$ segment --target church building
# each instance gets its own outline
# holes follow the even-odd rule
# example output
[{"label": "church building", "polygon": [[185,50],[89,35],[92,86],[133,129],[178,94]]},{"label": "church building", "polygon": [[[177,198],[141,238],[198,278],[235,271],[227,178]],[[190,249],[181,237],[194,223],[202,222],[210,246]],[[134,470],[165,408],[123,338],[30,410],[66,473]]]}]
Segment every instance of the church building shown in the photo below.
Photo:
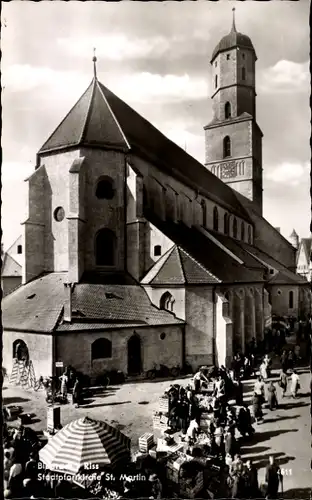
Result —
[{"label": "church building", "polygon": [[311,293],[307,281],[296,273],[296,250],[262,215],[263,195],[262,132],[256,120],[256,51],[249,37],[238,32],[233,19],[232,29],[217,45],[211,56],[213,120],[205,126],[206,157],[204,166],[167,138],[98,80],[94,57],[94,77],[88,88],[38,152],[35,170],[28,179],[28,217],[23,223],[22,286],[6,297],[2,302],[3,340],[3,365],[10,374],[21,352],[31,361],[36,377],[55,374],[57,365],[71,366],[93,377],[106,370],[121,370],[128,375],[143,375],[157,363],[171,368],[188,362],[195,370],[200,365],[229,365],[234,351],[244,351],[251,339],[262,340],[265,329],[270,327],[272,315],[297,317],[311,312]]}]

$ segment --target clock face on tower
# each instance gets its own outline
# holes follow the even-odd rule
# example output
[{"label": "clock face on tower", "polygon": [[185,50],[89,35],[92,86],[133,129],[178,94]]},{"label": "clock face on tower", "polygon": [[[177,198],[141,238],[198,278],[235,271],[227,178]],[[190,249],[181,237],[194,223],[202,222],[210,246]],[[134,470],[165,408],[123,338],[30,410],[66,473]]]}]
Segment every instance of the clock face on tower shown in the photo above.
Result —
[{"label": "clock face on tower", "polygon": [[221,179],[223,179],[235,177],[237,176],[237,168],[236,161],[230,161],[223,164],[221,170]]},{"label": "clock face on tower", "polygon": [[54,218],[57,222],[61,222],[64,219],[65,215],[65,211],[63,207],[57,207],[54,211]]}]

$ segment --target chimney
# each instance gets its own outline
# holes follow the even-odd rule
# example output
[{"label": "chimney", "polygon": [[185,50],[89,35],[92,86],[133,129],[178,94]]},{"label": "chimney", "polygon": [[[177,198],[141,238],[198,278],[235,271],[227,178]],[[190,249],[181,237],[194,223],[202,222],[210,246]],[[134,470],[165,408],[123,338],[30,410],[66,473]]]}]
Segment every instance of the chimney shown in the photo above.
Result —
[{"label": "chimney", "polygon": [[64,313],[64,322],[68,322],[70,323],[72,319],[72,293],[75,285],[72,283],[64,283],[65,292]]}]

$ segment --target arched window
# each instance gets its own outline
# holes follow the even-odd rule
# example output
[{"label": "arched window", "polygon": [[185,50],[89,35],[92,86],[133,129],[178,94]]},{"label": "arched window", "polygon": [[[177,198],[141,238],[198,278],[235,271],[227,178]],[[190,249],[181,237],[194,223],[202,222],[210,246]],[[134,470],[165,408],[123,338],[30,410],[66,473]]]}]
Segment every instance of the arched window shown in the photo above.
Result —
[{"label": "arched window", "polygon": [[18,254],[22,254],[22,245],[18,245],[17,248],[17,252]]},{"label": "arched window", "polygon": [[109,358],[113,357],[112,356],[112,345],[111,341],[105,338],[101,338],[94,341],[91,346],[91,357],[92,361],[96,359]]},{"label": "arched window", "polygon": [[28,361],[29,359],[29,354],[27,345],[23,340],[19,339],[18,339],[13,342],[13,358],[15,358],[19,361]]},{"label": "arched window", "polygon": [[237,221],[236,217],[234,217],[233,224],[233,237],[236,238],[237,238]]},{"label": "arched window", "polygon": [[294,307],[293,303],[294,305],[294,298],[293,291],[290,291],[289,294],[289,308],[293,308]]},{"label": "arched window", "polygon": [[161,256],[161,245],[155,245],[154,248],[154,256]]},{"label": "arched window", "polygon": [[231,156],[231,140],[229,136],[226,136],[223,140],[223,157],[225,158]]},{"label": "arched window", "polygon": [[244,241],[245,239],[245,226],[243,221],[241,224],[241,240]]},{"label": "arched window", "polygon": [[109,177],[101,177],[103,178],[99,179],[97,184],[96,191],[96,197],[99,199],[112,199],[114,196],[114,189],[113,180]]},{"label": "arched window", "polygon": [[218,86],[218,77],[216,74],[215,79],[215,88],[219,87]]},{"label": "arched window", "polygon": [[226,102],[225,107],[225,118],[227,119],[231,117],[231,106],[230,102]]},{"label": "arched window", "polygon": [[215,173],[215,166],[212,166],[211,171],[214,175]]},{"label": "arched window", "polygon": [[171,311],[173,311],[173,306],[175,301],[173,297],[170,292],[167,291],[161,296],[160,301],[160,309]]},{"label": "arched window", "polygon": [[227,213],[225,213],[224,216],[224,234],[226,234],[226,236],[229,232],[229,217]]},{"label": "arched window", "polygon": [[252,235],[251,226],[248,226],[248,243],[251,244],[252,244]]},{"label": "arched window", "polygon": [[207,227],[207,215],[206,204],[204,200],[201,201],[202,218],[202,223],[203,227]]},{"label": "arched window", "polygon": [[213,229],[216,231],[218,231],[219,225],[219,216],[217,207],[215,205],[213,212]]},{"label": "arched window", "polygon": [[115,263],[115,236],[114,232],[108,229],[101,229],[96,236],[95,244],[95,248],[96,266],[113,266]]},{"label": "arched window", "polygon": [[246,80],[246,70],[244,66],[242,69],[242,80]]}]

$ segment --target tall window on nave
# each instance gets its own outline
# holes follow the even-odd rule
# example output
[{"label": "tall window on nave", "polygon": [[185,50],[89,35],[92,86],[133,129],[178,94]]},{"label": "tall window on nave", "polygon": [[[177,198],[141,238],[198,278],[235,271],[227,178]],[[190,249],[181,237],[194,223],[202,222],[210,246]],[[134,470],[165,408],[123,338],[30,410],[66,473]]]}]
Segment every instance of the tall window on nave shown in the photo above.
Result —
[{"label": "tall window on nave", "polygon": [[205,229],[207,226],[207,215],[206,204],[204,200],[202,200],[201,203],[202,219],[202,224]]},{"label": "tall window on nave", "polygon": [[237,238],[237,221],[236,217],[234,217],[233,224],[233,237],[236,238]]},{"label": "tall window on nave", "polygon": [[224,215],[224,234],[228,235],[229,233],[229,216],[226,212]]},{"label": "tall window on nave", "polygon": [[213,212],[213,229],[216,231],[218,231],[219,227],[219,218],[218,209],[215,205]]},{"label": "tall window on nave", "polygon": [[245,226],[243,221],[241,224],[241,240],[244,241],[245,239]]},{"label": "tall window on nave", "polygon": [[248,243],[251,244],[252,244],[252,237],[251,226],[248,226]]},{"label": "tall window on nave", "polygon": [[229,136],[225,136],[223,140],[223,157],[225,158],[231,156],[231,140]]}]

